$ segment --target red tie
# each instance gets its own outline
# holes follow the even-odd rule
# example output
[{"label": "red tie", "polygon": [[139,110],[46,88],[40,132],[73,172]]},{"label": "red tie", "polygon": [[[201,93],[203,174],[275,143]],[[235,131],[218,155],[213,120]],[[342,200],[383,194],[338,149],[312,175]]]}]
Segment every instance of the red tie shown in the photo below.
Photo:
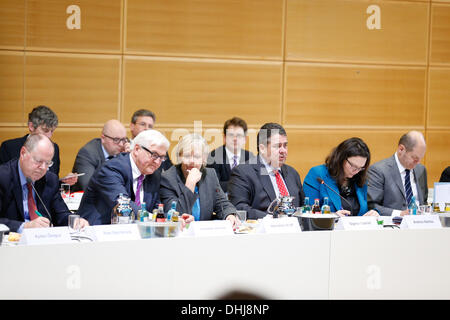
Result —
[{"label": "red tie", "polygon": [[276,181],[280,194],[280,196],[284,197],[285,196],[289,196],[289,194],[285,185],[282,179],[279,171],[276,171],[275,175]]},{"label": "red tie", "polygon": [[36,211],[37,208],[33,196],[31,183],[27,183],[28,193],[28,209],[30,220],[34,220],[34,219],[38,218],[38,216],[35,211]]}]

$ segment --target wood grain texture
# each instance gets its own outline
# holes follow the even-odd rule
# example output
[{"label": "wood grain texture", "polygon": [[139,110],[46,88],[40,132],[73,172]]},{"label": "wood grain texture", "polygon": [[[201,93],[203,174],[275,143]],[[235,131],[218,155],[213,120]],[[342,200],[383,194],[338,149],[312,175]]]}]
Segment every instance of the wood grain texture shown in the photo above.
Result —
[{"label": "wood grain texture", "polygon": [[275,0],[230,0],[226,1],[206,0],[157,0],[151,1],[141,0],[127,1],[126,49],[125,53],[140,53],[164,55],[231,57],[242,57],[260,59],[282,59],[283,1]]},{"label": "wood grain texture", "polygon": [[[286,46],[286,59],[293,60],[328,61],[376,63],[414,64],[425,65],[427,57],[428,35],[428,4],[421,2],[379,1],[375,3],[356,0],[335,1],[331,0],[288,0],[287,5]],[[380,17],[381,25],[380,29],[368,30],[366,21],[373,13],[365,13],[369,5],[377,5],[380,9]]]},{"label": "wood grain texture", "polygon": [[430,62],[433,64],[443,64],[450,65],[450,36],[449,38],[450,30],[450,2],[447,4],[432,4],[432,16],[431,39],[431,55]]},{"label": "wood grain texture", "polygon": [[0,51],[0,126],[4,125],[6,126],[11,125],[15,126],[22,125],[26,119],[24,114],[23,99],[23,83],[24,61],[24,52]]},{"label": "wood grain texture", "polygon": [[16,49],[23,50],[24,46],[25,36],[25,0],[2,0],[0,6],[0,49]]},{"label": "wood grain texture", "polygon": [[428,111],[427,128],[450,128],[450,68],[436,68],[430,68],[429,75]]}]

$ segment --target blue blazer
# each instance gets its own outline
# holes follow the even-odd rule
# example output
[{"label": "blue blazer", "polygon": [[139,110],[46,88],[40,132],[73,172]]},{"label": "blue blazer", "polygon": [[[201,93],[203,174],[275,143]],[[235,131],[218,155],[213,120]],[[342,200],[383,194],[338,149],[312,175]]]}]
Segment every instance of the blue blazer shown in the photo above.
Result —
[{"label": "blue blazer", "polygon": [[[314,199],[320,199],[320,203],[322,206],[324,197],[328,197],[331,210],[331,212],[336,212],[342,208],[341,198],[336,194],[330,190],[324,185],[319,183],[316,179],[319,177],[324,180],[324,182],[339,194],[339,189],[336,180],[331,177],[325,164],[317,166],[310,169],[304,180],[303,187],[305,197],[309,197],[311,206],[314,202]],[[367,183],[361,188],[354,184],[356,193],[360,206],[360,210],[358,214],[360,216],[364,214],[368,211],[367,200]]]},{"label": "blue blazer", "polygon": [[[18,168],[18,159],[14,159],[0,166],[0,224],[4,224],[8,226],[11,231],[16,232],[20,226],[25,220],[24,216],[23,199]],[[60,194],[59,187],[59,178],[52,172],[48,171],[41,179],[36,181],[34,185],[42,200],[52,216],[50,219],[54,226],[66,226],[68,222],[68,216],[70,212]],[[49,218],[47,213],[37,196],[35,198],[37,209],[44,217]]]},{"label": "blue blazer", "polygon": [[[96,171],[90,180],[87,188],[83,195],[78,212],[80,216],[89,221],[90,225],[111,224],[111,213],[113,208],[120,193],[132,199],[131,206],[136,215],[139,209],[135,203],[135,195],[133,189],[133,183],[130,153],[121,153],[120,155],[108,161]],[[143,182],[144,192],[144,201],[149,212],[158,207],[160,200],[159,192],[160,186],[161,170],[159,169],[150,175],[146,175]]]}]

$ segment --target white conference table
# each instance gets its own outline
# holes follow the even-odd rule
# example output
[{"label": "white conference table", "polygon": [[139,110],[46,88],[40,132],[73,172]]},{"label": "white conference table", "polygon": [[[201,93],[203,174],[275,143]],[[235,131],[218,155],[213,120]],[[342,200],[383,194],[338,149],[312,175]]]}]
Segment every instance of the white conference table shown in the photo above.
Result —
[{"label": "white conference table", "polygon": [[450,299],[450,279],[447,275],[450,268],[450,228],[433,230],[409,230],[389,229],[365,231],[317,231],[286,234],[255,234],[209,237],[185,237],[113,242],[76,243],[26,246],[0,246],[0,299],[215,299],[234,289],[241,289],[255,293],[269,299]]}]

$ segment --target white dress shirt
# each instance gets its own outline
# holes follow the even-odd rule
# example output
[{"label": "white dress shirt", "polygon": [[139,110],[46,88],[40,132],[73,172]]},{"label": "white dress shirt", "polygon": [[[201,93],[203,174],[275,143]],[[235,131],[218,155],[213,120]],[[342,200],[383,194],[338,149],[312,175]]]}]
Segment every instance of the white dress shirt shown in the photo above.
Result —
[{"label": "white dress shirt", "polygon": [[268,173],[274,190],[277,198],[281,197],[280,196],[280,192],[276,181],[275,174],[278,171],[280,171],[280,176],[286,188],[286,191],[289,193],[287,186],[283,177],[281,174],[281,172],[280,168],[275,168],[272,166],[268,164],[262,156],[259,156],[260,158],[261,163],[264,164],[265,167]]},{"label": "white dress shirt", "polygon": [[[419,205],[418,195],[416,183],[415,184],[414,171],[410,169],[410,182],[412,191],[414,196],[416,200],[416,204]],[[399,161],[397,153],[395,153],[395,160],[400,173],[401,178],[404,189],[405,191],[405,182],[406,170]],[[393,210],[392,215],[393,216],[400,216],[401,210]]]},{"label": "white dress shirt", "polygon": [[[137,199],[138,195],[136,195],[138,179],[141,174],[141,173],[137,167],[131,155],[132,154],[129,155],[130,159],[132,171],[133,185],[133,191],[135,194]],[[141,204],[143,202],[144,188],[142,183],[139,196]]]}]

